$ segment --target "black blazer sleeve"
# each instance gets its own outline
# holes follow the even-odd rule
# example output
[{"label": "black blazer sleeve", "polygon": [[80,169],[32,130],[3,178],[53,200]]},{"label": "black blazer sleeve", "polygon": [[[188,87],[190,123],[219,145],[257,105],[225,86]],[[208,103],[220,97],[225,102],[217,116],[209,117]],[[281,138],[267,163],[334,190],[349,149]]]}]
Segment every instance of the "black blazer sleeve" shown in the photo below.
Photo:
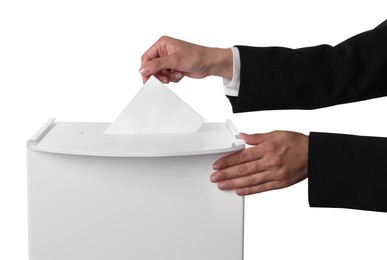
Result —
[{"label": "black blazer sleeve", "polygon": [[[355,36],[334,47],[326,45],[299,49],[291,49],[274,47],[262,48],[239,46],[241,61],[241,83],[238,97],[229,97],[234,112],[239,112],[276,109],[311,109],[385,96],[387,95],[387,21],[375,29]],[[309,138],[308,180],[309,184],[309,205],[316,207],[335,207],[382,211],[387,212],[387,138],[367,137],[311,132]]]},{"label": "black blazer sleeve", "polygon": [[335,46],[323,45],[298,49],[291,49],[280,47],[259,47],[237,46],[239,50],[241,63],[240,80],[240,88],[238,97],[229,97],[234,113],[261,110],[284,109],[312,109],[385,96],[387,95],[387,22],[384,22],[381,26],[353,37]]},{"label": "black blazer sleeve", "polygon": [[309,198],[309,204],[313,207],[333,207],[381,211],[387,212],[387,138],[357,136],[337,134],[319,133],[311,132],[309,138],[308,176]]}]

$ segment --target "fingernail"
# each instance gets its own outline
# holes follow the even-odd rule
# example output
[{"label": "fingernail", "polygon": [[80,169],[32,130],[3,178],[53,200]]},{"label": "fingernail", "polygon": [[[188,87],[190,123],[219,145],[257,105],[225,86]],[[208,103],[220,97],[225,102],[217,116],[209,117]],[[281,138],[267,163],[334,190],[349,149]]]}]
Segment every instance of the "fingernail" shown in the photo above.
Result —
[{"label": "fingernail", "polygon": [[214,170],[219,170],[220,169],[219,164],[214,164],[213,167]]},{"label": "fingernail", "polygon": [[225,189],[227,185],[226,184],[225,182],[222,182],[218,183],[218,188],[221,189]]},{"label": "fingernail", "polygon": [[183,75],[182,73],[178,73],[175,75],[175,79],[180,79],[184,76]]},{"label": "fingernail", "polygon": [[140,74],[145,74],[149,71],[148,70],[144,68],[140,68],[140,71],[139,69]]},{"label": "fingernail", "polygon": [[244,190],[242,189],[238,189],[234,192],[239,196],[245,196]]},{"label": "fingernail", "polygon": [[213,183],[217,182],[219,178],[218,177],[217,175],[213,174],[210,178],[210,179]]}]

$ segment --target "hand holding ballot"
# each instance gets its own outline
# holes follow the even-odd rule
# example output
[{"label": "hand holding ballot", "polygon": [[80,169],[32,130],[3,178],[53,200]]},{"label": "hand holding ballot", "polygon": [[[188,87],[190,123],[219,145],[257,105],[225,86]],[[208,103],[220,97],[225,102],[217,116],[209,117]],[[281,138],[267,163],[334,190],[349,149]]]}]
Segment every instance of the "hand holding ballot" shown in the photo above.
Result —
[{"label": "hand holding ballot", "polygon": [[185,76],[198,79],[213,75],[231,79],[233,72],[233,57],[230,49],[212,48],[202,46],[175,39],[167,36],[163,36],[144,53],[142,57],[140,72],[142,75],[144,84],[152,74],[159,79],[162,83],[178,82]]}]

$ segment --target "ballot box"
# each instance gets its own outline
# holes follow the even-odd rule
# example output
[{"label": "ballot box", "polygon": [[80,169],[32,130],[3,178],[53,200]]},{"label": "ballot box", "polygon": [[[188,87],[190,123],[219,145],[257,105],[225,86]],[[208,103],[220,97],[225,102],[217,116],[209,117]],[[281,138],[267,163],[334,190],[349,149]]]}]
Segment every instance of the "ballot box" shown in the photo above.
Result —
[{"label": "ballot box", "polygon": [[47,122],[27,143],[28,171],[29,258],[29,260],[155,260],[239,260],[243,259],[243,229],[244,199],[231,191],[221,191],[210,180],[213,162],[224,155],[242,150],[244,145],[231,121],[203,123],[197,131],[190,133],[155,133],[105,134],[110,123],[71,122],[57,122],[53,119]]}]

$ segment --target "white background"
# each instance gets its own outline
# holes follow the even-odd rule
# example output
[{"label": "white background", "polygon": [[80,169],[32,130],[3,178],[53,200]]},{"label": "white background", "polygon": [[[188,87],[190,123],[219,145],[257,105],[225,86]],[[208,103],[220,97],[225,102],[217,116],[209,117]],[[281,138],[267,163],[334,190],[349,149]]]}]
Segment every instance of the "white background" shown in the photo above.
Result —
[{"label": "white background", "polygon": [[[258,46],[283,46],[295,48],[325,43],[334,45],[349,37],[374,27],[387,18],[385,1],[299,1],[217,1],[199,0],[187,2],[181,1],[107,1],[89,0],[45,1],[0,0],[0,118],[1,122],[0,177],[0,260],[28,259],[27,221],[26,142],[49,118],[55,118],[59,121],[111,122],[142,86],[141,78],[138,72],[141,54],[163,34],[204,45],[218,47],[228,47],[238,44]],[[386,259],[387,223],[387,214],[354,210],[309,208],[307,194],[307,182],[305,181],[289,188],[246,197],[245,238],[245,259]],[[231,118],[240,131],[251,133],[279,129],[303,132],[319,131],[381,136],[387,136],[385,113],[387,106],[386,98],[310,111],[278,111],[249,113],[233,115],[229,104],[222,91],[221,79],[211,77],[201,80],[184,79],[180,84],[170,84],[173,90],[211,122]]]}]

